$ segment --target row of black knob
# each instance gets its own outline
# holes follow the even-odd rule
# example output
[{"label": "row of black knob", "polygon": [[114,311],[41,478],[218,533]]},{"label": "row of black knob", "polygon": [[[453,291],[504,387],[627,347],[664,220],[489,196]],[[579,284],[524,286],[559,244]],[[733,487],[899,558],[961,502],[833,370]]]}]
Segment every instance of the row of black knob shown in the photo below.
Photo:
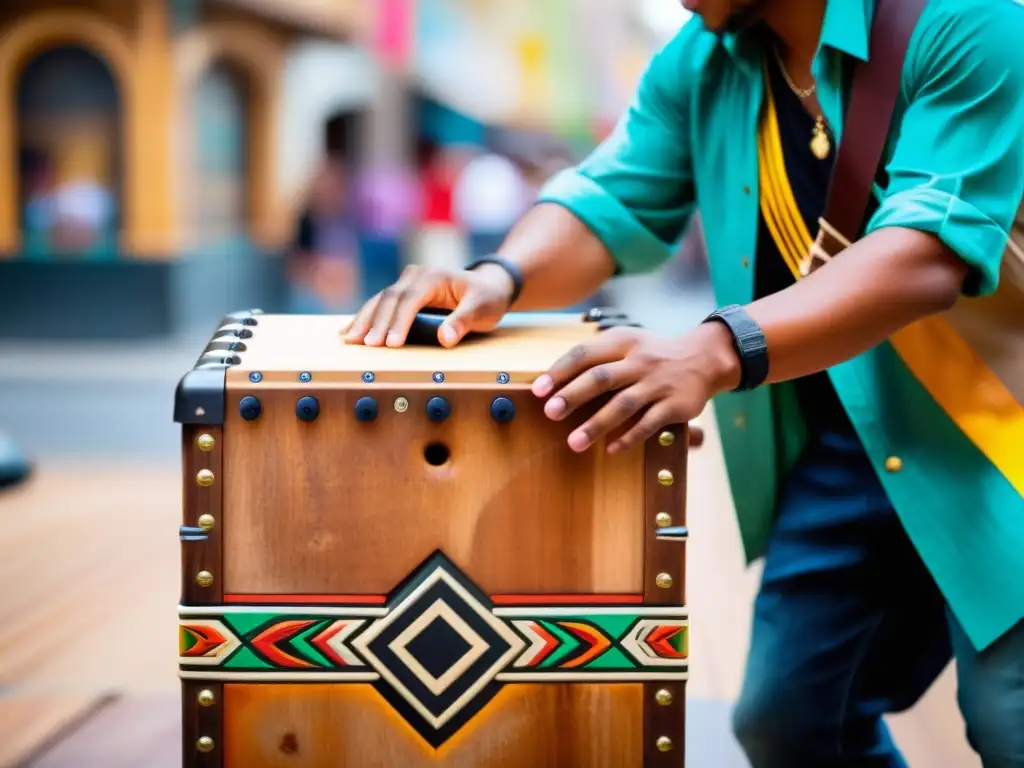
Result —
[{"label": "row of black knob", "polygon": [[[490,405],[490,415],[496,422],[506,423],[514,419],[516,412],[514,403],[507,397],[496,397]],[[436,396],[429,399],[426,405],[427,418],[431,421],[439,423],[448,419],[451,414],[451,405],[445,397]],[[376,419],[379,411],[377,401],[372,397],[367,396],[356,400],[354,411],[356,419],[362,422],[370,422]],[[298,418],[304,421],[312,421],[318,418],[320,411],[319,401],[314,396],[304,396],[297,401],[295,411]],[[254,395],[241,398],[239,409],[241,417],[248,421],[254,421],[261,415],[262,405]]]}]

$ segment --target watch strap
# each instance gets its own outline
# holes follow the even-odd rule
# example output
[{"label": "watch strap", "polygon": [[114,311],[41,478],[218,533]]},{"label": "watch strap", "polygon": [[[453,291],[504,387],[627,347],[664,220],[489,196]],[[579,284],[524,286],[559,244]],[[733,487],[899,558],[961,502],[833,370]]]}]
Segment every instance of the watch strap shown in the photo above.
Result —
[{"label": "watch strap", "polygon": [[522,290],[524,280],[522,271],[516,264],[496,254],[491,254],[476,259],[471,262],[464,268],[467,270],[473,270],[486,264],[493,264],[499,266],[507,272],[512,280],[513,284],[513,289],[508,306],[514,305]]},{"label": "watch strap", "polygon": [[740,305],[728,305],[717,310],[709,315],[704,322],[720,322],[728,327],[733,336],[735,349],[739,357],[741,369],[740,383],[734,391],[745,391],[754,389],[761,385],[767,377],[769,369],[768,352],[766,340],[760,327]]}]

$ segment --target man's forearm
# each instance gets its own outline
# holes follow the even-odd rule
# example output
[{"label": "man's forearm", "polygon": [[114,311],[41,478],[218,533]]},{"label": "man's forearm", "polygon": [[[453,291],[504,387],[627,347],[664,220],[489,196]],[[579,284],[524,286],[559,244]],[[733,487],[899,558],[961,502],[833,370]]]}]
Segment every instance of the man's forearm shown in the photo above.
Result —
[{"label": "man's forearm", "polygon": [[524,286],[514,308],[519,311],[559,309],[575,304],[594,294],[614,273],[615,265],[609,252],[584,224],[565,208],[557,204],[543,203],[532,208],[513,228],[499,250],[500,255],[516,263],[523,270]]},{"label": "man's forearm", "polygon": [[787,289],[755,301],[746,309],[761,326],[766,336],[770,369],[767,382],[779,382],[810,375],[850,359],[885,341],[900,329],[924,317],[945,310],[958,299],[968,267],[931,235],[906,229],[888,228],[876,231],[852,246],[823,268]]}]

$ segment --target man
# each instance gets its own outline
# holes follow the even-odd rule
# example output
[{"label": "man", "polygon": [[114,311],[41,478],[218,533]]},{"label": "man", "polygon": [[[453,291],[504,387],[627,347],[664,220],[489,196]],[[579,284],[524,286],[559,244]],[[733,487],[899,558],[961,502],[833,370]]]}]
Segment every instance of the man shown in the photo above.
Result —
[{"label": "man", "polygon": [[[603,392],[615,395],[567,438],[573,451],[604,444],[611,453],[635,446],[663,425],[693,419],[713,397],[747,557],[765,559],[744,688],[733,717],[736,734],[754,767],[905,766],[881,716],[912,706],[954,656],[968,738],[987,768],[1024,766],[1024,479],[1021,456],[1022,394],[980,367],[964,385],[962,366],[943,367],[963,346],[934,344],[924,359],[913,356],[907,337],[966,298],[996,294],[1007,235],[1024,192],[1024,6],[1012,0],[929,0],[910,43],[874,206],[861,239],[805,278],[795,268],[823,212],[832,164],[842,133],[850,64],[869,57],[872,0],[687,0],[696,17],[652,61],[616,133],[579,166],[554,178],[491,260],[455,274],[413,270],[364,306],[347,332],[350,342],[399,347],[418,309],[428,305],[454,308],[438,334],[451,347],[469,330],[490,330],[508,309],[540,309],[570,305],[615,274],[650,270],[663,263],[699,200],[717,300],[742,319],[755,347],[737,343],[743,327],[718,316],[677,338],[663,339],[633,328],[606,332],[562,358],[532,385],[550,419],[563,419]],[[991,406],[956,408],[971,397],[987,397]],[[1002,326],[1020,328],[1020,302]],[[755,365],[760,344],[767,346],[767,371]]]}]

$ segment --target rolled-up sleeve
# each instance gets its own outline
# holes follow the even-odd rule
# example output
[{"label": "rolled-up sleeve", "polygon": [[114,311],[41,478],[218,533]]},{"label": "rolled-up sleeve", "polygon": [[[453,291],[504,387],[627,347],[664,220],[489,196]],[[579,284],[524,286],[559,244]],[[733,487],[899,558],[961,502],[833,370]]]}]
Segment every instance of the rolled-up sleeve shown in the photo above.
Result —
[{"label": "rolled-up sleeve", "polygon": [[890,225],[931,232],[970,266],[972,274],[963,291],[970,295],[987,295],[996,290],[1007,237],[1024,192],[1024,12],[1024,5],[1002,2],[933,3],[922,18],[910,51],[905,85],[909,101],[888,170],[889,183],[880,206],[868,226],[869,231]]},{"label": "rolled-up sleeve", "polygon": [[688,122],[688,80],[684,64],[695,26],[690,24],[653,58],[642,77],[634,100],[609,137],[579,165],[554,176],[541,191],[537,202],[559,204],[571,211],[599,238],[615,259],[620,275],[653,270],[672,256],[672,247],[683,232],[694,208],[694,195]]}]

